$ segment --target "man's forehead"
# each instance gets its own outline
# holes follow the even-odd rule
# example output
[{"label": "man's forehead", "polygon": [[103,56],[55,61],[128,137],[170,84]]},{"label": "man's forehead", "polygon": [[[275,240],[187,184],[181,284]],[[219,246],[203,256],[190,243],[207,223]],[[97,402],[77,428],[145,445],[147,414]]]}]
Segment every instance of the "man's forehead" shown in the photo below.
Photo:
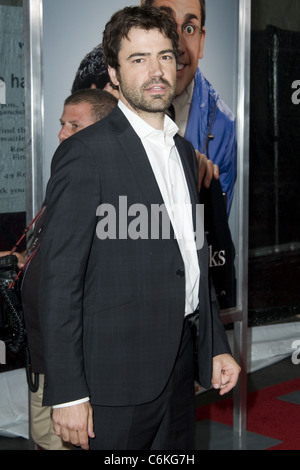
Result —
[{"label": "man's forehead", "polygon": [[[162,47],[166,44],[171,44],[171,39],[167,38],[164,33],[157,28],[149,29],[151,30],[146,30],[142,28],[137,27],[133,27],[129,32],[127,37],[123,37],[120,50],[125,48],[127,49],[126,53],[129,50],[135,51],[138,47],[140,43],[143,47],[147,46],[147,50],[149,47],[149,51],[153,47],[158,46],[162,46]],[[151,34],[151,40],[148,39]]]},{"label": "man's forehead", "polygon": [[83,112],[85,116],[89,115],[92,109],[91,104],[86,102],[81,102],[79,103],[73,103],[67,104],[64,106],[63,113],[62,117],[63,117],[67,120],[74,121],[80,118]]},{"label": "man's forehead", "polygon": [[153,34],[158,35],[164,36],[166,39],[166,37],[163,31],[162,32],[159,28],[155,27],[148,30],[138,26],[134,26],[129,30],[127,39],[130,40],[132,40],[131,36],[138,36],[142,37],[145,35]]},{"label": "man's forehead", "polygon": [[76,114],[81,113],[79,112],[90,110],[92,107],[90,103],[85,101],[80,101],[82,102],[72,103],[66,104],[64,107],[64,112]]},{"label": "man's forehead", "polygon": [[[154,0],[153,5],[154,6],[165,12],[170,16],[171,16],[175,19],[178,13],[182,15],[187,19],[193,18],[201,20],[201,12],[200,1],[198,0],[193,1],[193,0],[186,2],[186,5],[179,5],[177,4],[181,2],[177,2],[174,0],[169,1],[161,0]],[[185,7],[183,11],[183,6]]]}]

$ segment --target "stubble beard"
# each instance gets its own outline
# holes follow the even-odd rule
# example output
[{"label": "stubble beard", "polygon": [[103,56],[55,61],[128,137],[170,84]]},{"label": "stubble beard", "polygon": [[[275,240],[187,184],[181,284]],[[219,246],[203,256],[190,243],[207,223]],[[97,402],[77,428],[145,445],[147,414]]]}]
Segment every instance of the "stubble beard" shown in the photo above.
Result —
[{"label": "stubble beard", "polygon": [[[154,80],[154,79],[145,84],[139,89],[133,89],[127,84],[122,81],[119,76],[118,80],[119,82],[119,88],[124,97],[130,106],[135,110],[137,114],[144,113],[153,113],[164,114],[171,104],[175,96],[176,90],[176,82],[172,84],[164,79]],[[162,84],[166,87],[167,93],[163,95],[157,94],[159,95],[154,94],[147,99],[145,95],[148,88],[153,85],[157,85],[158,84]]]}]

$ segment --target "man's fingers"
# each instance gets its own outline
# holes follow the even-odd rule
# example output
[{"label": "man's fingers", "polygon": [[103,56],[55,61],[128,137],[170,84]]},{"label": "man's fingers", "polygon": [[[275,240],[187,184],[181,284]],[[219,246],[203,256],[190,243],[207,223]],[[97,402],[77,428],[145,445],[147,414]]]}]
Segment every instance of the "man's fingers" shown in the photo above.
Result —
[{"label": "man's fingers", "polygon": [[91,411],[89,416],[88,423],[88,435],[90,438],[94,438],[95,436],[93,422],[93,418],[92,411]]},{"label": "man's fingers", "polygon": [[69,429],[68,427],[64,427],[60,428],[56,428],[55,431],[56,433],[63,441],[68,442],[75,446],[80,447],[84,450],[88,450],[89,448],[89,437],[87,431],[87,430],[80,431],[76,430]]},{"label": "man's fingers", "polygon": [[210,160],[209,160],[205,154],[201,154],[197,149],[196,151],[196,155],[198,166],[198,191],[200,192],[203,183],[205,188],[209,188],[211,184],[212,179],[219,179],[219,167]]},{"label": "man's fingers", "polygon": [[219,391],[220,395],[226,394],[227,393],[234,387],[234,383],[231,379],[231,376],[227,377],[223,379],[222,378],[222,382],[224,381],[225,382],[220,384]]},{"label": "man's fingers", "polygon": [[71,441],[73,444],[74,445],[79,446],[84,450],[88,450],[89,448],[89,439],[88,435],[87,430],[83,431],[74,431],[71,436]]},{"label": "man's fingers", "polygon": [[206,171],[204,181],[204,186],[207,188],[209,188],[214,174],[214,165],[211,160],[207,160],[206,165]]},{"label": "man's fingers", "polygon": [[219,178],[219,166],[216,164],[214,164],[213,175],[214,173],[214,178],[218,180]]},{"label": "man's fingers", "polygon": [[199,193],[200,191],[204,177],[205,177],[207,165],[207,157],[203,154],[202,154],[197,150],[195,150],[198,164],[198,189]]},{"label": "man's fingers", "polygon": [[93,429],[93,411],[89,402],[54,409],[52,415],[54,430],[57,435],[61,437],[64,441],[72,443],[75,446],[79,446],[85,450],[89,450],[89,437],[95,437]]},{"label": "man's fingers", "polygon": [[238,380],[239,374],[241,369],[232,356],[228,354],[222,354],[213,358],[213,364],[212,385],[215,389],[219,389],[220,396],[227,393],[235,386]]}]

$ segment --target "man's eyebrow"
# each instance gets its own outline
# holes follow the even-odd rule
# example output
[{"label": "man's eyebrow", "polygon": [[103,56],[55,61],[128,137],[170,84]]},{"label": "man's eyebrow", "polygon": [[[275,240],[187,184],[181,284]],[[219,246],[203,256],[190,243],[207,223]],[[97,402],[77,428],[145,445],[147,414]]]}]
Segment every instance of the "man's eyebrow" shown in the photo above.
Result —
[{"label": "man's eyebrow", "polygon": [[135,57],[139,57],[144,56],[142,57],[147,56],[151,55],[150,54],[149,52],[136,52],[131,54],[130,54],[127,59],[128,60],[129,60]]},{"label": "man's eyebrow", "polygon": [[162,6],[158,8],[162,11],[163,11],[169,15],[173,17],[175,16],[174,11],[172,8],[166,6]]},{"label": "man's eyebrow", "polygon": [[[159,9],[175,19],[175,14],[173,9],[169,7],[164,6],[160,6]],[[196,14],[191,13],[187,13],[185,16],[184,23],[185,23],[193,19],[200,21],[200,20]]]},{"label": "man's eyebrow", "polygon": [[[130,54],[127,59],[128,60],[129,60],[136,57],[147,57],[151,55],[151,53],[149,52],[137,52]],[[158,55],[163,55],[169,53],[175,54],[174,50],[172,49],[165,49],[167,50],[162,50],[158,52]]]},{"label": "man's eyebrow", "polygon": [[195,19],[199,21],[200,21],[200,20],[196,14],[189,13],[185,15],[185,22],[187,22],[193,19]]},{"label": "man's eyebrow", "polygon": [[161,55],[168,54],[170,53],[174,55],[175,53],[173,49],[165,49],[167,50],[163,50],[158,53]]}]

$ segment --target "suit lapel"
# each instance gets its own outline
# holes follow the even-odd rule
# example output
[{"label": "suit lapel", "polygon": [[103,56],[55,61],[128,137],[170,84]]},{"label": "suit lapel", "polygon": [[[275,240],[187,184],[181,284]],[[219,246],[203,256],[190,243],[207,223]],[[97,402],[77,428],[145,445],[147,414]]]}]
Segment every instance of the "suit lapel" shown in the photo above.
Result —
[{"label": "suit lapel", "polygon": [[135,175],[137,183],[142,194],[151,204],[158,204],[160,205],[164,203],[149,160],[140,139],[135,132],[127,119],[122,112],[118,109],[116,130],[118,131],[118,140],[123,150],[123,154],[127,159],[132,171]]},{"label": "suit lapel", "polygon": [[[138,183],[145,196],[149,198],[150,202],[155,203],[163,204],[162,196],[150,163],[140,139],[134,131],[125,117],[122,112],[123,119],[128,123],[124,130],[124,120],[123,123],[123,129],[119,135],[118,139],[133,171],[136,175]],[[177,135],[175,138],[175,143],[179,153],[184,170],[187,183],[190,194],[192,204],[198,203],[199,197],[197,189],[197,185],[193,171],[194,162],[190,162],[192,155],[187,153],[187,149],[183,143],[183,140]]]}]

